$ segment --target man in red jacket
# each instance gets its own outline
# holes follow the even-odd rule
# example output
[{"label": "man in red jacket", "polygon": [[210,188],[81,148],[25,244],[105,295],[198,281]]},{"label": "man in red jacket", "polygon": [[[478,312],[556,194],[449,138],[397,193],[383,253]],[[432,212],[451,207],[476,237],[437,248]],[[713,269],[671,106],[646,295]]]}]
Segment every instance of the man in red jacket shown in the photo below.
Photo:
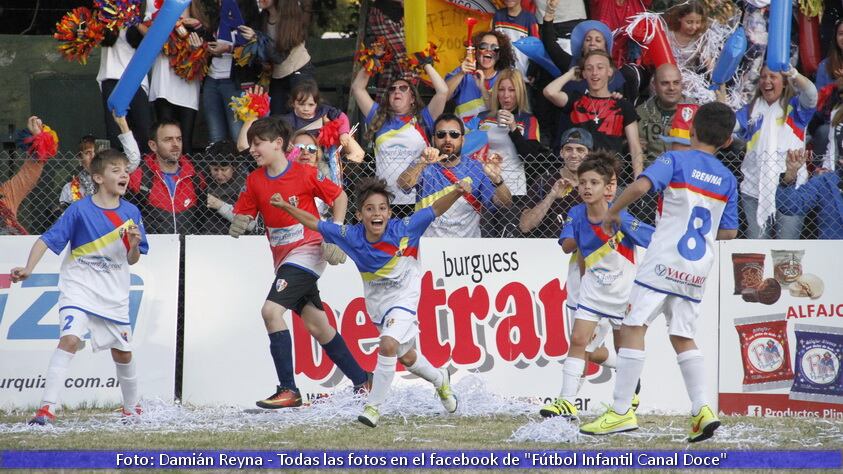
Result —
[{"label": "man in red jacket", "polygon": [[133,193],[134,200],[142,212],[147,233],[191,233],[201,224],[200,218],[202,194],[206,186],[204,178],[187,157],[182,154],[182,133],[178,122],[170,120],[163,120],[154,123],[150,131],[149,146],[152,152],[144,157],[140,165],[130,176],[129,191]]}]

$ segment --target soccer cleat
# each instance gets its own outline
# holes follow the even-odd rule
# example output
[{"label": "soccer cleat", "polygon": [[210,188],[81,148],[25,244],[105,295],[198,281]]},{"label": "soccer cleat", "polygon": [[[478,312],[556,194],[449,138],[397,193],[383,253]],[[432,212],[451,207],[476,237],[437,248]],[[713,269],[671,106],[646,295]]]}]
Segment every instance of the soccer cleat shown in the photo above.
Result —
[{"label": "soccer cleat", "polygon": [[623,415],[617,414],[613,409],[609,408],[604,414],[592,422],[581,426],[580,432],[584,434],[595,435],[603,435],[631,431],[638,429],[637,421],[634,410],[631,408]]},{"label": "soccer cleat", "polygon": [[637,412],[637,410],[640,404],[640,398],[639,396],[636,392],[633,396],[631,403],[631,407],[633,411]]},{"label": "soccer cleat", "polygon": [[353,395],[363,395],[368,394],[371,390],[373,382],[373,372],[366,372],[367,378],[362,384],[354,385],[353,390]]},{"label": "soccer cleat", "polygon": [[704,405],[697,415],[692,416],[691,425],[691,429],[688,436],[687,441],[691,443],[703,441],[712,437],[715,430],[722,424],[708,405]]},{"label": "soccer cleat", "polygon": [[576,419],[578,411],[575,405],[560,397],[556,399],[551,403],[544,406],[540,409],[540,415],[546,418],[560,416],[569,419]]},{"label": "soccer cleat", "polygon": [[366,404],[363,411],[358,417],[358,421],[372,428],[376,427],[379,420],[380,415],[378,410],[375,406]]},{"label": "soccer cleat", "polygon": [[287,388],[279,385],[275,394],[263,400],[257,401],[256,404],[259,408],[274,409],[294,407],[298,407],[302,405],[302,400],[300,392],[297,388]]},{"label": "soccer cleat", "polygon": [[446,368],[440,368],[443,378],[442,385],[435,390],[443,406],[448,413],[453,413],[457,410],[458,402],[457,397],[452,392],[450,384],[450,374]]},{"label": "soccer cleat", "polygon": [[29,420],[28,425],[38,425],[42,426],[54,423],[57,417],[52,413],[50,411],[49,405],[45,405],[36,411],[35,415]]},{"label": "soccer cleat", "polygon": [[124,408],[126,407],[121,407],[121,418],[124,423],[134,422],[139,420],[139,417],[143,414],[143,410],[140,404],[136,404],[136,405],[133,411],[129,411]]}]

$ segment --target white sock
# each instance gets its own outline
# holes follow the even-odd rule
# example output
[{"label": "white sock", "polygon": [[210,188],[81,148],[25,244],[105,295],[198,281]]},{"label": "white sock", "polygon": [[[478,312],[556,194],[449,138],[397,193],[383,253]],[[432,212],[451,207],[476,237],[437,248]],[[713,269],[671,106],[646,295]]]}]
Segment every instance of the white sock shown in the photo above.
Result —
[{"label": "white sock", "polygon": [[585,376],[581,376],[578,382],[577,388],[577,392],[578,394],[581,390],[586,380],[586,378]]},{"label": "white sock", "polygon": [[373,381],[372,388],[368,396],[367,404],[377,407],[385,400],[395,374],[395,369],[397,361],[397,357],[393,356],[392,357],[379,354],[373,376]]},{"label": "white sock", "polygon": [[444,380],[444,378],[440,370],[432,366],[428,360],[422,355],[420,351],[416,351],[417,357],[415,362],[412,366],[408,366],[407,370],[413,374],[433,384],[437,389],[441,386]]},{"label": "white sock", "polygon": [[618,352],[617,358],[616,381],[613,395],[614,399],[613,410],[617,413],[623,415],[630,409],[632,400],[636,386],[643,370],[645,355],[645,351],[626,348],[621,348]]},{"label": "white sock", "polygon": [[677,361],[679,365],[692,406],[692,414],[696,415],[704,405],[708,404],[706,397],[706,392],[704,358],[702,352],[697,349],[683,352],[677,355]]},{"label": "white sock", "polygon": [[55,413],[55,407],[58,403],[58,399],[59,393],[63,386],[69,366],[74,354],[57,348],[51,358],[48,366],[44,392],[42,399],[41,406],[47,405],[52,413]]},{"label": "white sock", "polygon": [[560,397],[572,402],[578,391],[579,383],[582,376],[585,365],[585,360],[568,356],[566,359],[563,366],[563,380],[562,389],[560,393]]},{"label": "white sock", "polygon": [[125,364],[115,362],[116,370],[116,374],[121,388],[123,400],[123,408],[129,413],[136,413],[134,411],[139,399],[137,386],[138,387],[135,362],[132,359],[129,363]]},{"label": "white sock", "polygon": [[607,346],[606,348],[608,352],[607,358],[604,362],[600,364],[603,367],[611,368],[613,369],[617,367],[617,355],[613,348]]}]

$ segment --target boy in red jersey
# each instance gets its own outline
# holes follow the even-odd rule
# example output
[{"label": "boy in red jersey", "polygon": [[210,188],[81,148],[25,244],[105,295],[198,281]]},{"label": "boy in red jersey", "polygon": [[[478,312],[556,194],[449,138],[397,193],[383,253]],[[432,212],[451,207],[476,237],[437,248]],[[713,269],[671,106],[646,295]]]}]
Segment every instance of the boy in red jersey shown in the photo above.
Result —
[{"label": "boy in red jersey", "polygon": [[286,213],[270,205],[270,197],[278,192],[289,202],[318,217],[314,198],[318,197],[332,208],[334,222],[343,223],[348,201],[344,191],[312,167],[288,160],[284,152],[289,142],[291,131],[287,124],[278,120],[267,118],[256,121],[248,131],[251,154],[259,167],[247,177],[245,187],[234,208],[234,218],[229,233],[232,237],[239,237],[259,212],[263,217],[276,271],[276,276],[261,312],[270,341],[270,350],[279,381],[276,393],[256,403],[258,407],[269,409],[301,406],[302,400],[294,379],[291,336],[282,316],[290,308],[301,316],[308,330],[322,346],[326,354],[353,383],[358,393],[367,383],[367,375],[352,356],[340,334],[329,324],[320,299],[317,282],[327,263],[336,264],[345,260],[345,255],[334,245],[324,244],[321,235],[305,227]]}]

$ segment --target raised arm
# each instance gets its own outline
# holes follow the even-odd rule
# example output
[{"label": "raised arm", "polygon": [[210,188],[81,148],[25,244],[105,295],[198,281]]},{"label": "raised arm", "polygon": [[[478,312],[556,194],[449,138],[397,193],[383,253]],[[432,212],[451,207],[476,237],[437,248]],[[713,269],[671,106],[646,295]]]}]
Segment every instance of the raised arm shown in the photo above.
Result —
[{"label": "raised arm", "polygon": [[629,186],[625,189],[621,195],[617,198],[609,209],[603,221],[602,226],[605,232],[611,235],[614,233],[616,227],[620,227],[620,213],[632,203],[638,200],[652,188],[652,182],[645,176],[637,179]]},{"label": "raised arm", "polygon": [[292,205],[283,198],[279,193],[275,193],[270,200],[270,204],[288,213],[292,217],[297,220],[310,230],[318,231],[318,227],[319,219],[310,213]]},{"label": "raised arm", "polygon": [[125,154],[129,162],[128,171],[130,174],[139,166],[141,158],[140,150],[126,119],[125,116],[117,116],[115,111],[112,111],[112,115],[120,130],[120,134],[118,138],[123,148]]},{"label": "raised arm", "polygon": [[561,76],[550,82],[543,90],[543,95],[552,103],[558,107],[563,107],[567,104],[569,99],[568,94],[562,91],[562,89],[567,83],[575,78],[577,73],[577,68],[571,68]]},{"label": "raised arm", "polygon": [[449,87],[432,65],[428,64],[423,67],[430,79],[435,92],[428,105],[428,109],[431,115],[434,120],[440,116],[444,110],[447,101],[449,96]]},{"label": "raised arm", "polygon": [[367,90],[368,81],[370,76],[366,69],[361,67],[350,86],[351,92],[363,116],[368,116],[371,110],[374,105],[374,101],[369,94]]}]

